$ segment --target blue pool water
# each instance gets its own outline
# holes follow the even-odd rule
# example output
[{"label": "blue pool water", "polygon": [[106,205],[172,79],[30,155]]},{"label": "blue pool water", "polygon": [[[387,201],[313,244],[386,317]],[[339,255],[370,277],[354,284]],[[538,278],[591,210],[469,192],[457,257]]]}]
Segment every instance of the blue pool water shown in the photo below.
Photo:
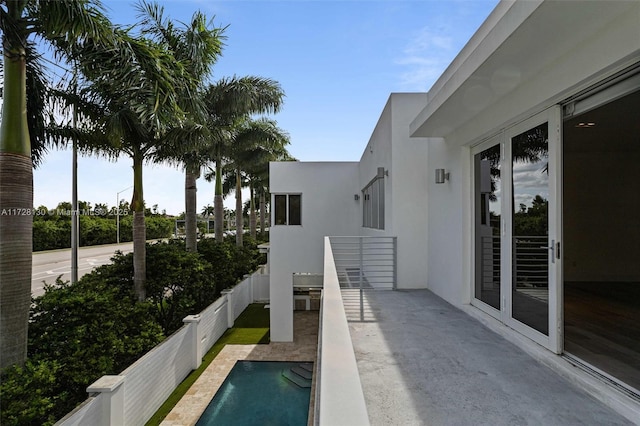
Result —
[{"label": "blue pool water", "polygon": [[[195,426],[247,426],[251,425],[304,426],[307,422],[311,387],[310,372],[308,376],[301,368],[310,369],[311,363],[274,362],[260,361],[238,361],[233,368]],[[298,376],[297,372],[307,377]]]}]

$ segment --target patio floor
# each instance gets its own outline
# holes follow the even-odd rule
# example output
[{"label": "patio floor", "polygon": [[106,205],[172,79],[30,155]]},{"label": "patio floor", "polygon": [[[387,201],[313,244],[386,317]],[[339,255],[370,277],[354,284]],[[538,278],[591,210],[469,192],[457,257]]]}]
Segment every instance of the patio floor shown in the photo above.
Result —
[{"label": "patio floor", "polygon": [[[295,311],[294,316],[294,343],[276,343],[252,345],[226,345],[164,420],[160,425],[167,426],[189,426],[195,424],[235,364],[238,360],[265,361],[313,362],[315,368],[318,334],[318,311]],[[310,414],[313,411],[313,392],[311,392]]]},{"label": "patio floor", "polygon": [[343,290],[344,302],[370,420],[373,425],[628,425],[632,423],[549,368],[475,319],[426,290],[386,291],[365,291],[362,309],[358,290]]}]

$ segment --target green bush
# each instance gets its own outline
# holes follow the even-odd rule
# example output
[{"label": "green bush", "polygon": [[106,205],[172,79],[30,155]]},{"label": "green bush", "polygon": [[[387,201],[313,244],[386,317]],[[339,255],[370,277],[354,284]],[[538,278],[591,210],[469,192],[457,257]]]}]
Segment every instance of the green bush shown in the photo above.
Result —
[{"label": "green bush", "polygon": [[184,325],[182,321],[186,316],[199,313],[217,299],[215,272],[211,264],[203,259],[198,253],[187,252],[183,241],[174,240],[168,243],[159,243],[147,245],[147,269],[146,288],[147,296],[153,303],[156,308],[155,316],[167,335]]},{"label": "green bush", "polygon": [[198,241],[198,252],[203,259],[210,263],[213,267],[214,279],[217,284],[216,289],[216,297],[219,297],[221,291],[234,285],[237,281],[236,269],[234,265],[235,257],[235,246],[227,241],[219,243],[213,239],[205,238]]},{"label": "green bush", "polygon": [[234,285],[247,273],[252,272],[261,260],[254,242],[248,240],[245,247],[236,247],[233,241],[218,243],[211,239],[199,242],[199,253],[186,252],[184,241],[177,240],[147,245],[147,302],[139,303],[133,294],[133,254],[116,253],[111,264],[101,266],[83,277],[74,285],[57,281],[56,285],[46,286],[44,295],[33,300],[30,316],[28,351],[28,362],[22,367],[12,367],[2,371],[0,379],[0,425],[51,425],[87,398],[86,387],[105,374],[118,374],[181,326],[184,317],[201,311],[218,298],[220,290]]},{"label": "green bush", "polygon": [[40,220],[36,219],[33,223],[33,250],[36,251],[46,250],[60,248],[66,248],[70,247],[70,242],[71,226],[70,221],[58,220]]},{"label": "green bush", "polygon": [[[34,216],[33,227],[33,250],[37,251],[57,249],[70,247],[71,233],[71,216],[62,213],[58,214],[56,210],[49,211],[42,206],[35,210],[39,213]],[[80,233],[79,240],[81,246],[88,246],[115,243],[117,239],[117,222],[114,216],[107,217],[96,215],[81,215],[79,222]],[[174,230],[175,222],[173,218],[160,215],[145,216],[146,234],[146,239],[162,239],[171,237]],[[120,242],[126,242],[132,241],[133,213],[120,216]]]},{"label": "green bush", "polygon": [[173,218],[169,218],[161,216],[148,216],[145,218],[146,230],[146,239],[156,239],[169,238],[172,234],[174,230],[175,226],[175,221]]},{"label": "green bush", "polygon": [[75,285],[59,282],[54,286],[46,286],[44,295],[33,300],[30,316],[28,351],[29,362],[23,367],[14,367],[4,371],[0,390],[4,404],[0,420],[3,425],[31,425],[52,424],[54,420],[62,417],[86,397],[86,387],[104,374],[117,374],[164,339],[163,331],[150,314],[154,306],[148,303],[138,303],[130,293],[122,288],[109,285],[95,272],[85,276]]},{"label": "green bush", "polygon": [[101,217],[83,216],[80,220],[80,244],[83,246],[87,246],[114,243],[117,241],[117,229],[115,220]]}]

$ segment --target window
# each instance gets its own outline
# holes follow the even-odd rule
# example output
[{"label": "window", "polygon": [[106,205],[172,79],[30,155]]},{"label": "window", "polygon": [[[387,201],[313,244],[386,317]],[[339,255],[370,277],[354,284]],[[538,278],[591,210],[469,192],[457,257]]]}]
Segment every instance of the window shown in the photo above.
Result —
[{"label": "window", "polygon": [[384,168],[380,167],[376,176],[362,191],[363,195],[363,227],[378,229],[384,229]]},{"label": "window", "polygon": [[275,210],[274,221],[274,225],[301,225],[301,194],[276,194],[274,202]]}]

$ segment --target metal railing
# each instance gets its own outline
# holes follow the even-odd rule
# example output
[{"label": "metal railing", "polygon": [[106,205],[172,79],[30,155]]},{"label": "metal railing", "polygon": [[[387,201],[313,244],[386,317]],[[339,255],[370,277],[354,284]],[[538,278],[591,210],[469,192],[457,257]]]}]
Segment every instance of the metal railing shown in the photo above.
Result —
[{"label": "metal railing", "polygon": [[397,289],[397,237],[346,236],[333,236],[329,238],[335,261],[336,268],[341,288],[350,288]]},{"label": "metal railing", "polygon": [[[533,287],[548,287],[548,236],[514,236],[512,241],[513,259],[513,278],[516,288]],[[501,240],[499,236],[492,236],[488,237],[481,237],[481,255],[480,276],[483,289],[493,289],[500,285],[500,274]]]},{"label": "metal railing", "polygon": [[513,236],[513,279],[515,282],[515,287],[548,287],[549,260],[548,237],[544,236]]}]

